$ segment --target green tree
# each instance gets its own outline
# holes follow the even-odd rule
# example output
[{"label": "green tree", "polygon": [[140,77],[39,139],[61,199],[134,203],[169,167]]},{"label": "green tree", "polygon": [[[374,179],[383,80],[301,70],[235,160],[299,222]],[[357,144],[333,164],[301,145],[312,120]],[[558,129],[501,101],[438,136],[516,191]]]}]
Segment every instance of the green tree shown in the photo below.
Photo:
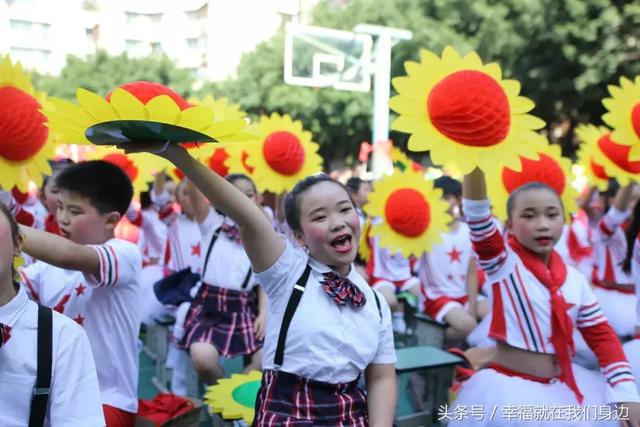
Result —
[{"label": "green tree", "polygon": [[[537,102],[534,113],[553,125],[566,120],[570,125],[562,140],[565,154],[573,154],[571,129],[575,123],[582,121],[599,122],[603,109],[600,100],[607,96],[607,84],[616,83],[620,75],[634,76],[640,73],[638,46],[640,42],[640,3],[608,0],[443,0],[323,0],[313,11],[313,25],[348,30],[363,22],[413,30],[413,40],[399,43],[392,51],[392,76],[404,75],[404,61],[418,59],[420,49],[425,48],[440,53],[445,46],[452,45],[463,54],[475,49],[486,62],[495,61],[501,64],[505,76],[519,80],[522,84],[522,93]],[[371,105],[370,94],[363,94],[287,86],[283,81],[283,35],[279,34],[244,56],[239,68],[237,79],[214,85],[205,85],[202,91],[229,96],[252,114],[275,111],[290,113],[303,121],[322,145],[322,154],[337,157],[356,154],[359,142],[370,137]],[[405,135],[392,134],[393,140],[402,145],[406,139]]]},{"label": "green tree", "polygon": [[74,99],[77,86],[100,94],[105,95],[114,88],[124,83],[141,80],[154,81],[168,86],[185,97],[190,96],[195,79],[188,70],[177,68],[173,62],[165,56],[153,56],[146,58],[131,58],[124,54],[113,56],[103,51],[100,51],[86,59],[74,56],[68,56],[66,64],[59,76],[51,76],[34,73],[33,78],[34,84],[38,89],[46,91],[50,95],[70,99]]}]

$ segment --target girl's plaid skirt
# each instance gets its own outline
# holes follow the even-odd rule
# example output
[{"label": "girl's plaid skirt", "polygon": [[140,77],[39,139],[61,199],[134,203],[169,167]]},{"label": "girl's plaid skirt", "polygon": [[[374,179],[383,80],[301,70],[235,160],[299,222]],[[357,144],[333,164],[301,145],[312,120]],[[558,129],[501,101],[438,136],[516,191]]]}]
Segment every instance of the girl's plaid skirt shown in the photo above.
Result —
[{"label": "girl's plaid skirt", "polygon": [[184,328],[185,334],[181,346],[187,350],[195,342],[203,342],[212,344],[222,356],[229,357],[244,355],[251,355],[263,346],[263,342],[256,339],[254,335],[254,324],[258,311],[258,299],[256,290],[246,292],[231,290],[203,284],[200,288],[187,315]]},{"label": "girl's plaid skirt", "polygon": [[284,427],[288,426],[303,427],[368,427],[367,407],[365,394],[358,386],[358,380],[344,384],[332,384],[310,380],[286,372],[271,370],[264,370],[262,384],[256,400],[256,416],[252,427]]}]

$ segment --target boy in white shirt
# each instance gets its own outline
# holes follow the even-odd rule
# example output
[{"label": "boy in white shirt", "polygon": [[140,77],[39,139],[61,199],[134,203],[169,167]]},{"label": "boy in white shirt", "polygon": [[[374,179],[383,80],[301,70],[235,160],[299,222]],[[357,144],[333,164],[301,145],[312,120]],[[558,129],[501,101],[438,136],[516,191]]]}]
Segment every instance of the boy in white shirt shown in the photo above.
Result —
[{"label": "boy in white shirt", "polygon": [[[78,426],[105,426],[93,357],[85,332],[71,320],[59,314],[40,307],[28,298],[26,292],[13,281],[14,271],[12,265],[15,257],[19,255],[21,242],[18,226],[6,207],[0,203],[0,385],[0,426],[9,427],[31,425]],[[42,356],[50,354],[50,385],[47,393],[34,396],[37,375],[46,369]],[[39,343],[39,331],[45,337],[50,337],[50,347]],[[39,321],[50,315],[49,329]],[[46,380],[37,387],[46,389]]]},{"label": "boy in white shirt", "polygon": [[[116,166],[103,161],[89,161],[68,167],[56,177],[56,183],[60,191],[58,203],[57,219],[62,237],[27,227],[21,228],[25,236],[24,251],[35,258],[62,269],[82,272],[86,286],[92,289],[86,300],[82,302],[83,317],[82,323],[87,333],[95,359],[105,419],[108,426],[134,426],[137,409],[138,356],[137,346],[140,321],[137,307],[140,302],[139,276],[142,262],[136,246],[132,243],[114,238],[114,230],[129,206],[133,192],[130,180],[123,171]],[[42,277],[42,289],[65,287],[64,283],[57,282],[54,277]],[[66,310],[73,310],[75,301],[69,300]]]}]

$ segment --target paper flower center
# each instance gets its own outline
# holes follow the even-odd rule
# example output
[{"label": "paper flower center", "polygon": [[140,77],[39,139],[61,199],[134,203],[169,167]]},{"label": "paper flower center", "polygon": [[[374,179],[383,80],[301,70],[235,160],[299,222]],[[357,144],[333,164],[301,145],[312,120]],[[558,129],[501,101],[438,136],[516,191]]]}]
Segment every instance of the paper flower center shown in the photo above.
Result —
[{"label": "paper flower center", "polygon": [[640,173],[640,161],[629,161],[629,153],[631,146],[622,145],[614,142],[610,139],[610,134],[606,134],[599,139],[597,144],[603,153],[615,164],[622,169],[630,173]]},{"label": "paper flower center", "polygon": [[229,158],[229,156],[225,149],[216,149],[211,157],[209,158],[208,163],[209,168],[214,171],[220,176],[225,177],[228,175],[229,171],[228,167],[225,164],[225,160]]},{"label": "paper flower center", "polygon": [[19,89],[11,86],[0,87],[0,156],[12,161],[18,162],[27,160],[39,152],[46,142],[49,132],[46,126],[47,118],[40,111],[41,106],[35,98]]},{"label": "paper flower center", "polygon": [[640,138],[640,102],[633,107],[631,115],[631,119],[632,125],[637,137]]},{"label": "paper flower center", "polygon": [[109,154],[103,157],[104,161],[111,163],[117,166],[124,171],[131,181],[134,182],[138,175],[138,169],[135,165],[126,155],[117,153],[112,153],[114,154]]},{"label": "paper flower center", "polygon": [[539,182],[547,185],[553,189],[558,195],[562,195],[564,191],[566,183],[566,178],[562,169],[556,160],[545,154],[539,153],[540,158],[538,161],[520,157],[522,164],[522,170],[518,172],[508,168],[503,168],[502,175],[503,184],[508,193],[512,192],[522,185],[532,182]]},{"label": "paper flower center", "polygon": [[430,210],[429,205],[422,194],[416,190],[410,188],[396,189],[387,199],[385,206],[385,218],[390,227],[395,231],[400,234],[407,237],[416,237],[421,235],[428,229],[430,222]]},{"label": "paper flower center", "polygon": [[[184,98],[170,88],[158,83],[147,81],[136,81],[121,85],[119,88],[123,89],[135,96],[140,101],[145,105],[152,99],[161,95],[167,95],[174,101],[181,110],[185,110],[191,106]],[[110,101],[111,92],[105,98]]]},{"label": "paper flower center", "polygon": [[498,144],[504,140],[508,134],[510,127],[510,108],[507,96],[502,87],[490,76],[482,72],[471,70],[463,70],[451,74],[441,80],[432,88],[427,101],[427,112],[432,123],[440,132],[452,140],[464,145],[478,147],[486,147]]},{"label": "paper flower center", "polygon": [[243,166],[249,174],[252,174],[255,168],[251,166],[247,163],[247,158],[248,160],[249,154],[245,151],[243,151],[241,157],[241,161]]},{"label": "paper flower center", "polygon": [[294,175],[300,171],[304,165],[305,155],[304,149],[297,136],[287,131],[277,131],[268,135],[265,140],[263,146],[263,154],[268,165],[279,174],[287,176]]},{"label": "paper flower center", "polygon": [[593,174],[597,177],[604,180],[608,180],[609,178],[605,171],[604,167],[601,165],[597,163],[592,160],[590,160],[590,164]]}]

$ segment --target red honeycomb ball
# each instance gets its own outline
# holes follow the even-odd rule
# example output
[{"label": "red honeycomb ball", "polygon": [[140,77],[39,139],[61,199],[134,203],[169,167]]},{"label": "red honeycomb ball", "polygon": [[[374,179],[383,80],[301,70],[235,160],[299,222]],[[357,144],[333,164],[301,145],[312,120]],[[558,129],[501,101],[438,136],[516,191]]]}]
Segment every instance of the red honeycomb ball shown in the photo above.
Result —
[{"label": "red honeycomb ball", "polygon": [[138,175],[138,169],[135,165],[126,155],[118,153],[112,153],[114,154],[109,154],[103,157],[104,161],[111,163],[117,166],[123,170],[132,182],[134,182]]},{"label": "red honeycomb ball", "polygon": [[[133,95],[145,105],[152,99],[161,95],[167,95],[177,104],[181,111],[191,106],[183,97],[168,87],[158,83],[147,81],[136,81],[117,86],[120,88],[125,90]],[[106,96],[106,100],[110,100],[111,92]]]},{"label": "red honeycomb ball", "polygon": [[545,154],[539,153],[539,160],[534,160],[520,157],[522,164],[522,170],[518,172],[505,167],[502,172],[502,181],[509,194],[522,185],[532,182],[539,182],[547,185],[553,189],[558,195],[562,195],[564,191],[566,183],[566,178],[561,167],[555,159]]},{"label": "red honeycomb ball", "polygon": [[394,191],[388,198],[385,204],[385,217],[387,222],[392,229],[403,236],[410,237],[416,237],[421,235],[428,229],[430,222],[430,208],[428,203],[422,194],[416,190],[411,188],[402,188]]},{"label": "red honeycomb ball", "polygon": [[590,163],[591,169],[594,175],[599,178],[605,180],[609,180],[610,178],[606,173],[604,167],[601,165],[595,162],[591,158]]},{"label": "red honeycomb ball", "polygon": [[490,76],[482,72],[471,70],[464,70],[453,73],[439,81],[432,89],[427,100],[427,109],[429,118],[437,130],[449,138],[464,145],[478,147],[486,147],[495,145],[503,141],[508,134],[510,127],[510,108],[507,96],[501,86]]},{"label": "red honeycomb ball", "polygon": [[631,149],[631,146],[622,145],[616,143],[610,139],[610,132],[600,138],[597,143],[601,150],[607,157],[610,160],[619,167],[627,172],[635,174],[640,173],[640,161],[629,161],[629,153]]},{"label": "red honeycomb ball", "polygon": [[638,138],[640,138],[640,103],[637,103],[632,110],[631,116],[631,120],[633,128]]},{"label": "red honeycomb ball", "polygon": [[41,105],[35,98],[19,89],[11,86],[0,87],[0,155],[8,160],[17,162],[26,161],[40,151],[48,139],[49,131],[46,126],[47,120],[46,116],[40,112]]},{"label": "red honeycomb ball", "polygon": [[267,163],[270,167],[281,175],[290,176],[295,174],[301,170],[304,164],[305,156],[304,149],[297,136],[287,131],[276,131],[267,136],[263,145],[263,154]]}]

